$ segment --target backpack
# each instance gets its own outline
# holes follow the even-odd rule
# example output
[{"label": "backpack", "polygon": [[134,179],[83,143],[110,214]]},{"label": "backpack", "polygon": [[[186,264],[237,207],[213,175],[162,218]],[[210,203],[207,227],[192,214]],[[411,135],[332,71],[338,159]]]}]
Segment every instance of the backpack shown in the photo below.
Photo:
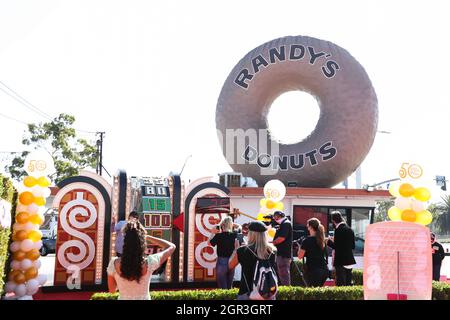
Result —
[{"label": "backpack", "polygon": [[254,272],[253,287],[251,293],[247,281],[244,274],[244,280],[246,281],[247,287],[249,291],[249,296],[250,300],[269,300],[273,299],[276,295],[278,290],[278,282],[277,278],[276,273],[270,265],[270,258],[273,253],[266,260],[259,259],[255,252],[248,248],[255,256],[257,259],[257,261]]}]

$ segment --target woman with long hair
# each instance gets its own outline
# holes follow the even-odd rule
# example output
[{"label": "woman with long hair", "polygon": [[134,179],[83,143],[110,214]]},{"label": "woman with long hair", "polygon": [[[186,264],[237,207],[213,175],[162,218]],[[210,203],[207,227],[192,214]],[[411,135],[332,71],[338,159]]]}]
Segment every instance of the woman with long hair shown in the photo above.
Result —
[{"label": "woman with long hair", "polygon": [[307,286],[314,287],[319,287],[323,286],[329,274],[326,257],[327,255],[325,233],[324,227],[317,218],[312,218],[307,221],[307,228],[310,235],[302,242],[301,247],[298,253],[298,257],[301,261],[306,256],[306,265],[304,265],[304,275]]},{"label": "woman with long hair", "polygon": [[[124,230],[124,240],[123,251],[121,257],[116,257],[111,260],[107,269],[108,275],[108,284],[109,290],[112,294],[118,289],[120,295],[118,300],[150,300],[149,287],[152,274],[156,270],[171,256],[175,249],[175,245],[165,240],[147,235],[143,226],[137,221],[129,221]],[[152,255],[146,256],[145,252],[146,248],[146,239],[150,240],[150,242],[162,248],[162,251]]]},{"label": "woman with long hair", "polygon": [[221,221],[220,225],[212,229],[209,242],[212,247],[216,246],[217,250],[216,275],[218,287],[222,289],[231,289],[234,277],[234,269],[232,270],[228,268],[229,261],[239,244],[237,240],[237,234],[233,232],[233,222],[232,218],[228,216]]},{"label": "woman with long hair", "polygon": [[238,300],[249,300],[249,296],[253,289],[253,281],[257,260],[268,260],[271,268],[275,268],[276,254],[276,248],[271,244],[269,242],[267,234],[267,228],[261,221],[256,221],[248,224],[248,244],[237,249],[237,254],[231,260],[229,264],[230,269],[234,270],[239,263],[242,267],[240,286],[238,296]]}]

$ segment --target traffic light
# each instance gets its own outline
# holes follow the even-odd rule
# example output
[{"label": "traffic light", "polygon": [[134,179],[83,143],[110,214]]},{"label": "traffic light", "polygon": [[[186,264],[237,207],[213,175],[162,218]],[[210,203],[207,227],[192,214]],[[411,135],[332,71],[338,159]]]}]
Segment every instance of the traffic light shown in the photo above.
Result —
[{"label": "traffic light", "polygon": [[444,176],[436,176],[436,184],[442,188],[440,189],[444,191],[448,190],[446,188],[446,177]]}]

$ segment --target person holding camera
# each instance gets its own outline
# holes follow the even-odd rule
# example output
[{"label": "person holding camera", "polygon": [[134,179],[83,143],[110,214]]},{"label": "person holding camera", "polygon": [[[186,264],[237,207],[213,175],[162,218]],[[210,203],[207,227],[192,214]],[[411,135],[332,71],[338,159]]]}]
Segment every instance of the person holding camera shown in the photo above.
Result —
[{"label": "person holding camera", "polygon": [[290,271],[290,267],[292,260],[292,254],[293,228],[292,224],[282,211],[276,211],[273,215],[273,219],[279,226],[274,237],[273,244],[277,250],[277,255],[276,260],[278,277],[281,286],[291,286]]},{"label": "person holding camera", "polygon": [[328,277],[329,273],[326,255],[327,255],[325,234],[324,227],[317,218],[312,218],[307,221],[307,228],[309,233],[308,237],[304,239],[298,252],[298,258],[301,260],[306,257],[306,264],[303,265],[305,281],[308,287],[322,287]]},{"label": "person holding camera", "polygon": [[232,218],[228,216],[223,219],[220,224],[211,230],[211,236],[209,241],[210,245],[217,248],[216,277],[219,289],[231,289],[232,287],[234,276],[234,269],[229,269],[228,265],[230,260],[239,246],[237,239],[237,234],[233,230],[233,222]]}]

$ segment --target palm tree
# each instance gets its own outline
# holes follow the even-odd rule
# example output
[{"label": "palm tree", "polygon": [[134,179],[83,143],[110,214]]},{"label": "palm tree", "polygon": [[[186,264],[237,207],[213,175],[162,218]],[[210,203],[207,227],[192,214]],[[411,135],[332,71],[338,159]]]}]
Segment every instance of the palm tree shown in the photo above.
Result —
[{"label": "palm tree", "polygon": [[432,213],[433,217],[433,221],[430,228],[440,235],[447,235],[450,231],[450,195],[446,195],[441,197],[442,201],[436,204],[431,204],[428,209]]},{"label": "palm tree", "polygon": [[387,214],[389,209],[395,205],[395,204],[394,200],[385,200],[383,201],[379,201],[377,202],[375,210],[374,223],[386,221],[388,220],[388,218]]}]

